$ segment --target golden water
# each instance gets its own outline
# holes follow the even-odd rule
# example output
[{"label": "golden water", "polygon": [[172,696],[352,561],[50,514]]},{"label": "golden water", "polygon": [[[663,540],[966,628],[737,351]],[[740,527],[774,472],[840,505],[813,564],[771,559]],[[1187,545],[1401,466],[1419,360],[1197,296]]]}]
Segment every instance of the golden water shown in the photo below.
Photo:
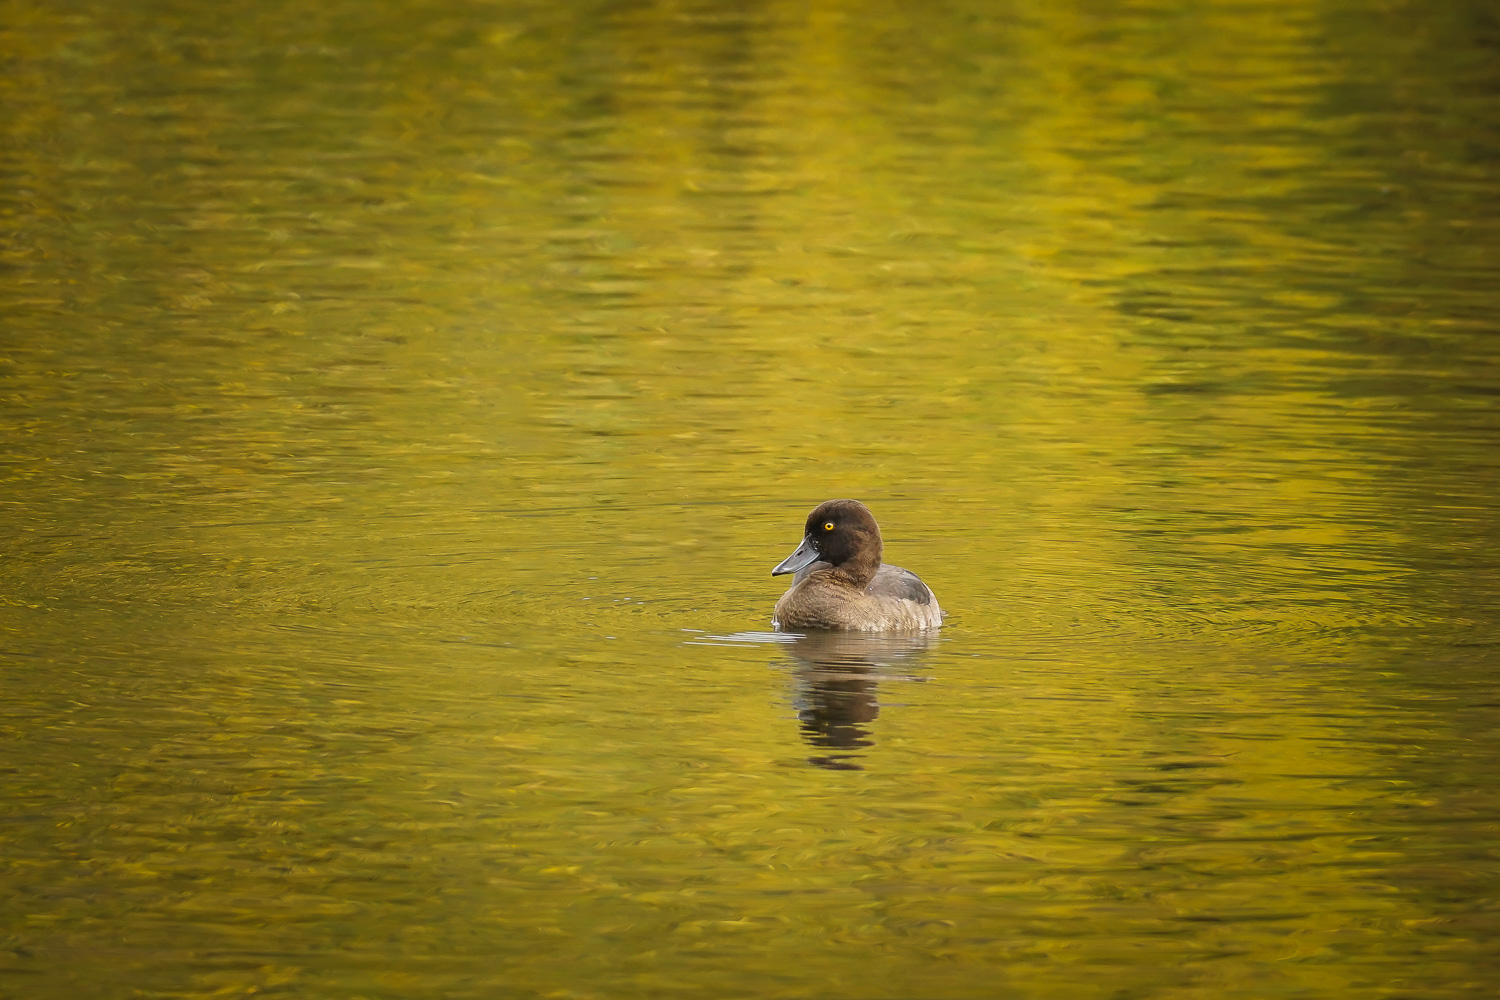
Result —
[{"label": "golden water", "polygon": [[[287,997],[1388,998],[1490,997],[1500,991],[1500,68],[1500,35],[1490,3],[593,2],[207,3],[10,0],[0,24],[6,140],[0,155],[0,510],[0,997]],[[930,641],[768,636],[780,561],[817,501],[860,497],[882,519],[889,557],[931,583],[951,619]]]}]

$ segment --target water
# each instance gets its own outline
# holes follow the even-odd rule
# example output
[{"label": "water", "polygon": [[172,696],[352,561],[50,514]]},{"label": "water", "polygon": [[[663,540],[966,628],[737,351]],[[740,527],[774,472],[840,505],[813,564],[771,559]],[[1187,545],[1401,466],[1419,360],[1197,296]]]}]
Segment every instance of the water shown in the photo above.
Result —
[{"label": "water", "polygon": [[[196,5],[16,1],[3,19],[1,501],[0,995],[22,997],[586,997],[1487,998],[1500,989],[1500,658],[1500,329],[1500,26],[1485,3],[942,4],[480,3]],[[778,562],[819,500],[860,497],[882,521],[889,557],[931,583],[951,619],[925,641],[768,635]]]}]

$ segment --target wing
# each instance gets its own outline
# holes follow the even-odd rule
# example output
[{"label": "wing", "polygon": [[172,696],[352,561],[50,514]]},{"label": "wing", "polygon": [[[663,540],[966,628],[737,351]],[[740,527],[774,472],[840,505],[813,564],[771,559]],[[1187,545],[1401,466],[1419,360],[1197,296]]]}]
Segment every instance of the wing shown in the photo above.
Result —
[{"label": "wing", "polygon": [[933,593],[916,575],[902,568],[887,564],[882,564],[871,583],[866,589],[867,593],[876,596],[887,596],[911,601],[917,604],[926,605],[933,603]]}]

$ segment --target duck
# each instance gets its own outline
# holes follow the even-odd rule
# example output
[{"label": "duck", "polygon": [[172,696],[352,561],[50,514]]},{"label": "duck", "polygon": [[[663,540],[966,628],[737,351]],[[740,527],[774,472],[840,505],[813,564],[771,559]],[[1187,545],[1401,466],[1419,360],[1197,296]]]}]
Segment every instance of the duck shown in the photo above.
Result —
[{"label": "duck", "polygon": [[882,562],[883,544],[878,524],[868,507],[853,498],[823,501],[807,517],[802,541],[792,553],[772,570],[772,576],[795,574],[791,586],[775,605],[772,625],[778,630],[818,629],[860,631],[904,631],[937,628],[944,617],[933,591],[911,571]]}]

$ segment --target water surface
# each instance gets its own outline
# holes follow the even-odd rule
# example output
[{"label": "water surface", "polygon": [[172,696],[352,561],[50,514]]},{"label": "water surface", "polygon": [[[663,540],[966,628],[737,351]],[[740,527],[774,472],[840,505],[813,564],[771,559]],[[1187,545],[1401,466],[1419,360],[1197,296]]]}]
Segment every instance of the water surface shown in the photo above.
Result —
[{"label": "water surface", "polygon": [[[1500,26],[1486,3],[659,3],[430,0],[383,6],[14,0],[0,29],[6,115],[0,238],[0,630],[0,996],[293,997],[1338,998],[1492,997],[1500,987],[1500,326]],[[864,499],[883,523],[888,557],[924,576],[951,618],[922,640],[774,636],[770,568],[794,546],[808,509],[835,495]]]}]

